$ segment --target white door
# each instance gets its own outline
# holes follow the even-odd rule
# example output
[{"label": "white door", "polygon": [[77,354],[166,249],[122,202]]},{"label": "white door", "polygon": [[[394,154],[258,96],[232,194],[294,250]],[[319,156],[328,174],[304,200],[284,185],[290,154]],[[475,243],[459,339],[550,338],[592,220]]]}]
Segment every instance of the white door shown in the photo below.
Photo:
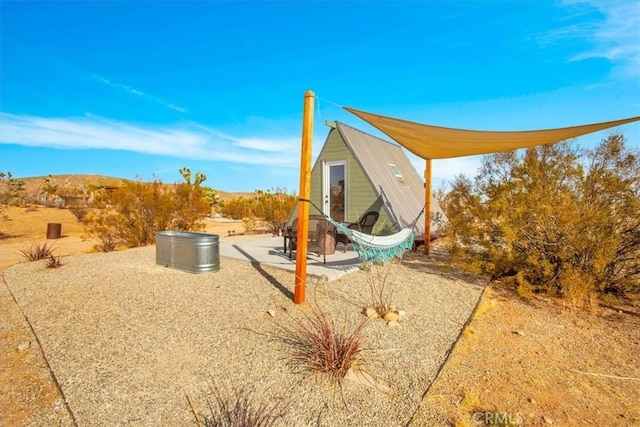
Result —
[{"label": "white door", "polygon": [[339,222],[346,222],[347,202],[346,173],[346,161],[342,161],[328,161],[324,162],[323,198],[324,204],[323,208],[324,214]]}]

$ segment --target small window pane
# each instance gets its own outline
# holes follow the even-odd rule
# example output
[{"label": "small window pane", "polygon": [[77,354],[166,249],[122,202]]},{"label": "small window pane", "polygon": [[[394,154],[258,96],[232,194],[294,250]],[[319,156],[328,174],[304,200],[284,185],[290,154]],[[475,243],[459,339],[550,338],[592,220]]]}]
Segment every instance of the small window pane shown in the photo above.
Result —
[{"label": "small window pane", "polygon": [[395,176],[402,179],[403,177],[400,171],[396,165],[394,164],[389,164],[390,167]]}]

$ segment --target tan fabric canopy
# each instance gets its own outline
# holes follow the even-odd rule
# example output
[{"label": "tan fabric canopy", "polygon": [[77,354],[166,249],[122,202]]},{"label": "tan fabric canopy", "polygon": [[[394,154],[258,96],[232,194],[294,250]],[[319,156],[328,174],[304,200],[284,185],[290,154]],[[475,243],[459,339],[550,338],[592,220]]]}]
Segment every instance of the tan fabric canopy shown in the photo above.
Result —
[{"label": "tan fabric canopy", "polygon": [[366,121],[384,133],[417,156],[426,159],[440,159],[507,151],[557,142],[613,127],[640,120],[640,116],[620,120],[562,128],[542,130],[524,131],[481,131],[457,129],[426,125],[357,110],[347,107],[343,108]]}]

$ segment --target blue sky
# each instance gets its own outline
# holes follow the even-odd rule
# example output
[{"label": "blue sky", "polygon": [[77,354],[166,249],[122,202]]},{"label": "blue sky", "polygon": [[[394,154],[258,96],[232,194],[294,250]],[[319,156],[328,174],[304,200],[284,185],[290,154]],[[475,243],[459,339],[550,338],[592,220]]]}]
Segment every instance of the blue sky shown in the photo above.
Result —
[{"label": "blue sky", "polygon": [[[482,130],[524,130],[578,125],[640,115],[640,2],[633,0],[546,1],[452,1],[408,2],[362,1],[353,2],[323,1],[65,2],[3,1],[0,5],[0,170],[18,177],[86,173],[148,179],[154,175],[166,182],[180,181],[179,168],[185,166],[208,175],[206,185],[225,191],[248,191],[278,187],[297,192],[304,91],[315,91],[314,161],[328,133],[324,120],[337,120],[379,136],[377,130],[341,109],[341,105],[433,125]],[[433,161],[436,186],[460,173],[475,175],[479,157]],[[620,128],[631,146],[640,147],[640,123]],[[579,138],[579,145],[590,148],[610,133],[606,131]],[[419,171],[424,161],[411,157]]]}]

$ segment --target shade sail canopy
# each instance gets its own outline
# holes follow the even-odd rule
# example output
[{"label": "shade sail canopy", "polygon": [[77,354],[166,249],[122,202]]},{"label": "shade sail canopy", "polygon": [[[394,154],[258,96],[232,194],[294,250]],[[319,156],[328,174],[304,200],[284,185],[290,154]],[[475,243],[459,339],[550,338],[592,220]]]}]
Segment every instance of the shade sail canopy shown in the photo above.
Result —
[{"label": "shade sail canopy", "polygon": [[562,128],[541,130],[519,131],[481,131],[450,128],[427,125],[366,112],[347,107],[343,108],[364,120],[384,133],[417,156],[426,159],[440,159],[492,153],[536,146],[557,142],[628,123],[640,120],[640,116],[613,121]]}]

